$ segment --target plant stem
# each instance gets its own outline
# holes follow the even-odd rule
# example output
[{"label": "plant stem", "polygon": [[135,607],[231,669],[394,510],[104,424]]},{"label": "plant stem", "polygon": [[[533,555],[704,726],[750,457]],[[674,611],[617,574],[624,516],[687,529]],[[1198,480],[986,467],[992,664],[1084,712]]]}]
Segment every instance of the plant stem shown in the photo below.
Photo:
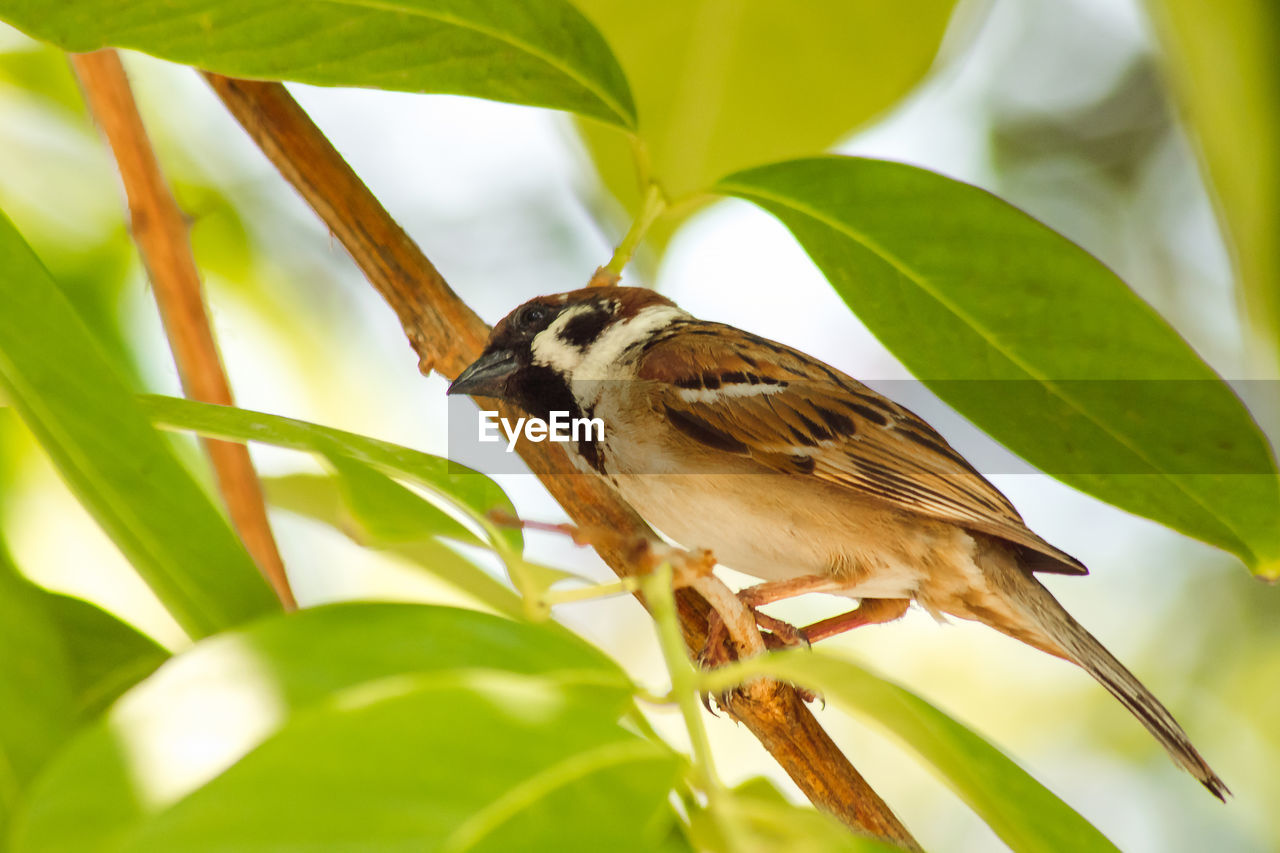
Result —
[{"label": "plant stem", "polygon": [[628,578],[613,582],[566,590],[549,590],[542,597],[542,602],[549,606],[567,603],[572,603],[633,592],[639,587],[636,579]]},{"label": "plant stem", "polygon": [[475,518],[488,533],[491,545],[505,567],[509,578],[520,595],[525,616],[529,621],[538,622],[543,621],[549,613],[547,606],[540,601],[532,574],[521,554],[508,546],[495,526],[486,518],[476,516]]},{"label": "plant stem", "polygon": [[645,192],[640,209],[630,228],[616,249],[612,257],[604,269],[616,276],[620,276],[623,269],[631,259],[636,249],[653,223],[666,207],[666,199],[657,183],[649,183]]},{"label": "plant stem", "polygon": [[[202,284],[192,252],[185,218],[159,166],[140,116],[122,63],[114,49],[71,55],[71,63],[80,81],[90,109],[113,151],[127,196],[132,236],[144,261],[185,395],[193,399],[228,406],[234,402],[204,301]],[[262,489],[247,448],[238,443],[204,439],[202,443],[210,460],[220,492],[237,533],[286,611],[297,606],[269,521]]]},{"label": "plant stem", "polygon": [[672,685],[672,693],[683,716],[690,740],[695,780],[707,799],[707,809],[728,849],[739,849],[740,845],[734,843],[736,832],[727,810],[727,792],[715,769],[710,743],[698,699],[699,675],[689,660],[677,615],[672,584],[673,572],[670,563],[664,562],[639,582],[655,621],[659,643]]}]

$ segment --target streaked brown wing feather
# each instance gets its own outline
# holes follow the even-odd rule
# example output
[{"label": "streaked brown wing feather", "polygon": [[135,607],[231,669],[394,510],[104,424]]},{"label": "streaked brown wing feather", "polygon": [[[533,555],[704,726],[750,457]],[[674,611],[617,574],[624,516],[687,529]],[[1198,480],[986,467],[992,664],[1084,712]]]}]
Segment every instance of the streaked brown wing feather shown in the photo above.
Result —
[{"label": "streaked brown wing feather", "polygon": [[717,324],[688,320],[648,344],[639,361],[639,379],[657,383],[657,403],[680,431],[720,452],[747,456],[777,471],[813,477],[887,503],[902,510],[996,536],[1020,547],[1031,570],[1084,575],[1085,567],[1029,530],[1011,503],[922,419],[844,374],[793,349]]}]

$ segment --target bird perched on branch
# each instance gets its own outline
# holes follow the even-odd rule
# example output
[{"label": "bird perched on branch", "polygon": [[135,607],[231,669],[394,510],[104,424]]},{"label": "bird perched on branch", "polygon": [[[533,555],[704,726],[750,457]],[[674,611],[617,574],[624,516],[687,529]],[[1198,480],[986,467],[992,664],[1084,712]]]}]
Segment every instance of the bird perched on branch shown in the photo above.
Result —
[{"label": "bird perched on branch", "polygon": [[859,600],[858,609],[800,630],[812,642],[854,627],[898,619],[913,601],[931,614],[974,620],[1083,668],[1139,719],[1177,762],[1220,799],[1229,792],[1165,707],[1054,599],[1034,573],[1087,574],[1085,566],[1029,530],[1012,504],[921,418],[814,357],[730,326],[697,319],[648,289],[606,286],[535,298],[497,323],[481,357],[458,376],[448,392],[504,399],[545,420],[554,412],[604,420],[604,433],[567,444],[575,465],[603,476],[649,522],[687,548],[708,548],[724,563],[765,581],[742,592],[742,600],[753,607],[808,592],[832,593]]}]

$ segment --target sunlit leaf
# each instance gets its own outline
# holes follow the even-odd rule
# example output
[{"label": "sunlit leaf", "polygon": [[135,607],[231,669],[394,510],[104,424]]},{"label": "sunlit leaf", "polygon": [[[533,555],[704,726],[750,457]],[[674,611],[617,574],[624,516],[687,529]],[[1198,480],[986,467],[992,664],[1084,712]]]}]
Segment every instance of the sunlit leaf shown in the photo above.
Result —
[{"label": "sunlit leaf", "polygon": [[79,719],[87,719],[105,708],[126,690],[147,676],[169,657],[169,653],[146,635],[90,602],[71,596],[41,590],[40,608],[57,632],[68,659],[70,682],[75,700],[75,710]]},{"label": "sunlit leaf", "polygon": [[[499,486],[487,477],[443,458],[363,436],[302,421],[234,408],[210,405],[182,399],[157,396],[144,396],[139,402],[158,425],[194,431],[206,436],[235,441],[255,441],[330,456],[339,454],[418,484],[479,520],[486,522],[494,509],[514,517],[514,507]],[[519,529],[501,528],[498,533],[514,548],[519,549],[523,543]]]},{"label": "sunlit leaf", "polygon": [[908,165],[851,157],[824,157],[780,163],[729,176],[718,189],[754,202],[778,217],[793,233],[855,313],[910,370],[949,404],[1019,455],[1064,482],[1118,506],[1234,552],[1256,572],[1275,577],[1280,571],[1280,485],[1271,449],[1244,405],[1188,345],[1111,271],[1071,242],[984,190]]},{"label": "sunlit leaf", "polygon": [[75,716],[75,701],[68,656],[55,629],[39,606],[35,589],[17,575],[6,554],[0,551],[0,831],[27,783],[70,730]]},{"label": "sunlit leaf", "polygon": [[212,185],[202,174],[195,182],[188,177],[176,175],[170,178],[178,204],[191,223],[189,234],[193,253],[204,276],[216,276],[225,285],[236,288],[240,294],[259,303],[268,302],[272,295],[260,293],[254,274],[255,248],[245,216],[247,212],[238,209],[233,198],[229,197],[223,188]]},{"label": "sunlit leaf", "polygon": [[[367,696],[357,689],[281,731],[240,764],[139,830],[128,850],[185,849],[214,840],[232,849],[286,845],[293,849],[331,850],[335,839],[350,839],[375,850],[414,843],[421,850],[469,850],[482,851],[592,849],[650,851],[669,823],[665,800],[679,769],[675,754],[625,731],[593,703],[567,693],[552,680],[496,675],[418,680],[417,684],[371,685]],[[299,756],[324,756],[304,774],[297,773]]]},{"label": "sunlit leaf", "polygon": [[[499,612],[514,616],[524,613],[520,597],[463,556],[438,541],[437,537],[464,544],[482,545],[482,541],[446,513],[367,464],[338,454],[330,454],[329,460],[337,472],[341,500],[334,499],[333,484],[328,478],[301,476],[282,478],[268,485],[277,504],[334,526],[361,543],[387,550],[416,563],[446,582],[472,595]],[[507,559],[521,561],[517,568],[523,594],[537,599],[561,581],[574,580],[590,585],[594,582],[584,576],[509,555]]]},{"label": "sunlit leaf", "polygon": [[[739,841],[745,842],[750,850],[766,853],[893,853],[902,849],[870,838],[856,835],[830,815],[811,808],[792,803],[765,777],[756,777],[732,789],[726,798],[724,808],[734,826]],[[691,816],[691,831],[700,849],[714,849],[724,844],[707,810],[697,810]]]},{"label": "sunlit leaf", "polygon": [[385,543],[413,541],[438,536],[469,544],[483,544],[477,536],[445,512],[371,466],[339,454],[332,454],[328,460],[337,473],[346,503],[366,534],[372,541]]},{"label": "sunlit leaf", "polygon": [[563,0],[523,0],[517,4],[485,0],[296,0],[286,3],[262,3],[250,0],[140,0],[123,4],[110,0],[0,0],[0,18],[33,36],[77,53],[109,46],[135,49],[169,60],[240,77],[464,95],[567,110],[626,127],[634,124],[634,109],[625,78],[601,36],[573,6]]},{"label": "sunlit leaf", "polygon": [[[678,757],[663,745],[637,737],[616,724],[631,699],[632,685],[616,665],[578,639],[550,629],[463,610],[400,604],[356,604],[325,607],[267,621],[199,643],[124,697],[101,722],[75,741],[38,781],[15,825],[13,850],[268,849],[321,850],[343,845],[368,849],[648,849],[670,829],[666,798],[681,766]],[[186,757],[181,775],[166,772],[175,755]]]},{"label": "sunlit leaf", "polygon": [[[820,152],[897,103],[931,67],[955,0],[927,0],[911,3],[908,21],[901,4],[885,0],[811,0],[802,4],[745,2],[734,0],[654,0],[638,13],[635,4],[619,0],[580,0],[579,5],[599,28],[619,57],[636,97],[640,130],[650,172],[672,198],[708,189],[719,177],[749,166]],[[640,200],[632,141],[628,134],[589,123],[579,124],[607,187],[634,215]],[[693,208],[662,220],[651,233],[650,245],[659,244]]]},{"label": "sunlit leaf", "polygon": [[543,595],[559,582],[573,580],[590,586],[594,583],[591,579],[581,574],[526,560],[524,564],[524,569],[529,586],[525,593],[537,596]]},{"label": "sunlit leaf", "polygon": [[[423,569],[434,576],[491,608],[496,612],[510,616],[521,616],[524,612],[521,599],[509,586],[496,579],[463,555],[431,536],[414,540],[380,544],[379,548]],[[263,483],[269,502],[274,506],[333,527],[363,545],[372,545],[363,535],[363,526],[354,520],[339,486],[334,477],[300,474],[264,479]]]},{"label": "sunlit leaf", "polygon": [[20,575],[0,542],[0,837],[9,812],[21,795],[24,786],[76,727],[155,669],[169,654],[141,633],[88,602],[44,590]]},{"label": "sunlit leaf", "polygon": [[811,650],[767,654],[712,673],[707,687],[714,692],[753,675],[766,675],[800,684],[821,693],[828,702],[870,720],[891,734],[935,772],[1011,849],[1025,853],[1069,851],[1114,851],[1118,849],[1094,827],[986,740],[907,690],[872,673],[857,664]]},{"label": "sunlit leaf", "polygon": [[35,96],[69,114],[78,116],[84,113],[84,99],[76,84],[75,78],[63,52],[37,43],[32,43],[25,49],[0,51],[0,80]]},{"label": "sunlit leaf", "polygon": [[94,516],[182,627],[198,637],[270,611],[278,606],[254,564],[224,518],[148,422],[132,393],[74,310],[10,222],[0,214],[0,355],[0,386],[84,507]]}]

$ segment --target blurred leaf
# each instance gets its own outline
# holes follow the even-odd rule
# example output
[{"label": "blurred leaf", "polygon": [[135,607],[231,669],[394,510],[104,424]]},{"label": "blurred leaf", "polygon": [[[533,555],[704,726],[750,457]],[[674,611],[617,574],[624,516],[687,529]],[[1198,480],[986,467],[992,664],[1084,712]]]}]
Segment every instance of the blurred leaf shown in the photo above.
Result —
[{"label": "blurred leaf", "polygon": [[356,0],[305,0],[265,4],[250,0],[139,0],[122,5],[113,0],[0,0],[0,17],[32,36],[77,53],[109,46],[136,49],[165,59],[239,77],[461,95],[567,110],[626,127],[635,125],[634,108],[625,77],[602,37],[575,8],[563,0],[525,0],[519,3],[496,3],[491,0],[392,0],[377,4]]},{"label": "blurred leaf", "polygon": [[1271,356],[1280,356],[1280,243],[1275,239],[1280,230],[1280,51],[1280,7],[1272,0],[1224,0],[1209,5],[1189,0],[1147,0],[1167,54],[1165,65],[1191,126],[1223,220],[1248,310],[1245,320],[1266,336]]},{"label": "blurred leaf", "polygon": [[[880,841],[856,835],[830,815],[806,806],[793,804],[765,777],[755,777],[730,790],[726,808],[741,837],[748,842],[753,853],[833,853],[840,850],[855,853],[893,853],[902,849]],[[716,849],[719,837],[706,810],[696,810],[691,816],[691,834],[701,850]]]},{"label": "blurred leaf", "polygon": [[146,677],[168,656],[166,651],[137,631],[89,602],[44,590],[21,575],[0,542],[0,837],[11,809],[27,783],[79,723],[96,714],[129,687]]},{"label": "blurred leaf", "polygon": [[28,49],[0,51],[0,80],[36,96],[69,114],[83,115],[85,111],[84,101],[64,52],[39,43],[32,43]]},{"label": "blurred leaf", "polygon": [[259,301],[270,298],[253,286],[254,248],[243,213],[222,188],[205,182],[175,177],[170,180],[180,207],[191,223],[189,233],[193,253],[203,274],[220,277],[249,299]]},{"label": "blurred leaf", "polygon": [[614,663],[582,641],[554,630],[463,610],[400,604],[350,604],[325,607],[276,618],[199,643],[123,698],[102,721],[72,743],[39,781],[15,826],[13,850],[332,849],[649,849],[662,834],[668,794],[681,762],[666,746],[637,738],[616,723],[631,701],[632,685]]},{"label": "blurred leaf", "polygon": [[1099,831],[995,747],[964,726],[905,689],[874,674],[855,663],[806,649],[797,651],[772,653],[740,662],[712,673],[705,686],[713,693],[753,676],[766,675],[807,686],[847,711],[868,718],[897,738],[902,744],[922,759],[1009,847],[1021,853],[1069,851],[1074,853],[1117,850]]},{"label": "blurred leaf", "polygon": [[0,551],[0,825],[2,829],[27,783],[65,738],[73,724],[75,700],[67,654],[54,627],[41,608],[35,588],[19,576],[8,560],[8,555]]},{"label": "blurred leaf", "polygon": [[137,280],[130,279],[134,268],[134,249],[127,230],[121,225],[115,231],[87,244],[83,241],[48,247],[48,269],[55,282],[112,362],[112,366],[132,385],[140,384],[141,376],[137,359],[133,350],[122,309],[127,288]]},{"label": "blurred leaf", "polygon": [[1046,160],[1084,161],[1089,169],[1132,194],[1161,145],[1165,145],[1176,128],[1165,85],[1151,55],[1145,54],[1134,58],[1108,91],[1093,101],[1067,107],[1060,104],[1028,103],[1014,95],[998,98],[992,106],[990,143],[992,165],[1001,180],[1017,179],[1018,174],[1038,174]]},{"label": "blurred leaf", "polygon": [[[618,727],[597,704],[566,695],[556,683],[496,673],[485,678],[423,679],[416,684],[389,685],[398,695],[373,684],[369,692],[335,697],[334,705],[286,728],[222,776],[140,829],[127,850],[186,850],[205,845],[227,849],[333,849],[334,839],[350,839],[375,850],[405,844],[419,850],[652,850],[668,814],[666,799],[680,769],[677,755]],[[297,773],[300,758],[324,755],[305,775]]]},{"label": "blurred leaf", "polygon": [[278,606],[254,564],[224,518],[155,431],[104,352],[8,219],[0,215],[0,356],[0,385],[73,491],[184,629],[198,637],[270,611]]},{"label": "blurred leaf", "polygon": [[[520,596],[465,557],[431,536],[410,542],[403,541],[378,545],[382,549],[418,566],[501,614],[516,617],[524,613]],[[317,475],[298,474],[280,477],[264,478],[263,483],[268,499],[272,505],[330,526],[363,545],[371,544],[363,535],[362,525],[355,521],[344,502],[346,498],[339,486],[337,478]]]},{"label": "blurred leaf", "polygon": [[539,598],[546,593],[559,582],[571,580],[577,581],[588,586],[593,586],[596,582],[582,574],[556,568],[532,561],[524,560],[523,565],[525,576],[525,580],[528,584],[525,592]]},{"label": "blurred leaf", "polygon": [[859,158],[825,157],[776,164],[730,176],[718,189],[757,203],[783,221],[859,317],[910,370],[949,404],[1025,459],[1077,489],[1234,552],[1256,572],[1272,578],[1280,572],[1280,484],[1270,447],[1242,403],[1177,334],[1112,272],[1071,242],[984,190],[907,165]]},{"label": "blurred leaf", "polygon": [[75,693],[77,714],[82,720],[95,716],[118,698],[123,692],[149,675],[171,655],[149,637],[92,603],[72,596],[39,590],[43,595],[43,608],[49,620],[58,632],[67,654],[72,687]]},{"label": "blurred leaf", "polygon": [[[579,6],[603,33],[621,61],[636,97],[640,137],[646,149],[652,176],[672,198],[706,190],[720,177],[744,167],[821,152],[894,105],[923,77],[933,62],[956,0],[920,0],[905,17],[902,5],[888,0],[811,0],[805,3],[745,3],[734,0],[662,0],[646,3],[642,12],[626,0],[579,0]],[[641,200],[631,134],[586,122],[578,124],[607,187],[634,216]],[[687,207],[663,219],[650,233],[649,244],[658,247],[693,209]]]},{"label": "blurred leaf", "polygon": [[[331,457],[338,454],[412,481],[466,512],[478,521],[487,523],[489,513],[496,509],[514,517],[514,507],[499,486],[486,476],[446,459],[374,439],[302,421],[234,408],[207,404],[176,398],[149,395],[138,398],[142,407],[158,425],[177,429],[192,430],[204,436],[242,442],[256,441]],[[522,533],[515,528],[499,528],[498,533],[510,547],[519,550],[522,546]]]},{"label": "blurred leaf", "polygon": [[374,543],[410,542],[440,536],[467,544],[484,545],[481,539],[445,512],[369,465],[339,454],[333,454],[327,458],[335,471],[347,506],[369,540]]}]

